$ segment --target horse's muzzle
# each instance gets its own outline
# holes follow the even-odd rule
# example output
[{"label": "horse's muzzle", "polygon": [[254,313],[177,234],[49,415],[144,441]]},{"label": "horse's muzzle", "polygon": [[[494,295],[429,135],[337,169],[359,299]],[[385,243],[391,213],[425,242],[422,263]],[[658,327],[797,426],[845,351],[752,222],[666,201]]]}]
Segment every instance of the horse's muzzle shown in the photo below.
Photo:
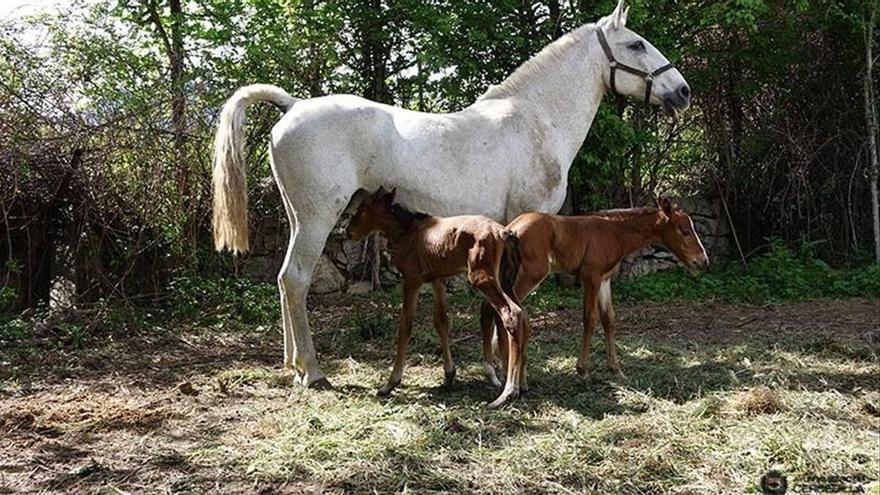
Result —
[{"label": "horse's muzzle", "polygon": [[687,84],[683,84],[674,91],[671,91],[665,94],[663,98],[662,104],[665,114],[677,117],[679,113],[684,111],[690,106],[691,98],[690,90]]}]

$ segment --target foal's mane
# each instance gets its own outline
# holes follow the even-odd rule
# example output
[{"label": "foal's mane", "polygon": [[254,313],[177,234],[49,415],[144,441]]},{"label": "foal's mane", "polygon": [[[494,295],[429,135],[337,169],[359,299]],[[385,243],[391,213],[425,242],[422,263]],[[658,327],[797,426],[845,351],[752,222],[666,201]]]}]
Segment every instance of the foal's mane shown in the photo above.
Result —
[{"label": "foal's mane", "polygon": [[590,214],[587,216],[594,216],[613,221],[625,221],[644,216],[653,215],[657,213],[658,209],[657,207],[635,207],[633,208],[614,209],[602,210]]},{"label": "foal's mane", "polygon": [[391,214],[397,222],[401,224],[402,227],[407,228],[412,225],[413,222],[427,218],[431,215],[422,212],[410,210],[404,206],[397,203],[392,203],[390,210]]}]

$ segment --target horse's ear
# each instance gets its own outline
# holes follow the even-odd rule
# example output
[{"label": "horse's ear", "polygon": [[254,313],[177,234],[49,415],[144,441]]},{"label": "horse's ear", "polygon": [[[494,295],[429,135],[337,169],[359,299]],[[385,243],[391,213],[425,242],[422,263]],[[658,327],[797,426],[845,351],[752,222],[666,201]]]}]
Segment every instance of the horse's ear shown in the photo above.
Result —
[{"label": "horse's ear", "polygon": [[673,210],[673,206],[671,202],[667,197],[663,196],[658,196],[657,201],[657,206],[667,217],[671,217]]},{"label": "horse's ear", "polygon": [[625,4],[625,0],[619,0],[617,5],[615,9],[608,17],[610,24],[613,29],[617,29],[625,27],[627,19],[629,8]]},{"label": "horse's ear", "polygon": [[386,195],[386,200],[388,204],[390,204],[394,202],[396,196],[396,192],[397,188],[393,187],[390,192]]}]

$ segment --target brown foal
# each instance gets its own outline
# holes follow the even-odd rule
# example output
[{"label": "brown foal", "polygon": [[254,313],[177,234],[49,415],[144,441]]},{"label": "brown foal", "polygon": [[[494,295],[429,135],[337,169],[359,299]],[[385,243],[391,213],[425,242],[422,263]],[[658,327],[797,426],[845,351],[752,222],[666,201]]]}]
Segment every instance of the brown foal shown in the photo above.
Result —
[{"label": "brown foal", "polygon": [[[513,339],[506,339],[506,350],[510,357],[507,383],[501,394],[489,407],[498,407],[520,394],[519,377],[529,330],[527,316],[512,293],[503,289],[499,276],[500,269],[509,274],[508,290],[516,275],[517,241],[501,224],[482,216],[463,216],[443,218],[412,212],[394,202],[395,190],[388,192],[382,188],[362,201],[348,227],[348,234],[351,239],[358,240],[374,232],[380,232],[388,238],[393,252],[392,261],[403,276],[403,307],[399,322],[396,354],[392,373],[387,383],[377,392],[382,396],[389,394],[401,381],[406,351],[411,332],[420,285],[431,282],[435,292],[434,324],[440,336],[444,362],[445,384],[451,385],[456,374],[449,347],[449,325],[443,280],[449,276],[467,272],[470,283],[485,296],[487,314]],[[491,341],[483,346],[484,359],[492,354]]]},{"label": "brown foal", "polygon": [[[583,344],[577,363],[577,370],[582,375],[588,375],[590,368],[590,342],[599,316],[604,327],[609,366],[620,378],[625,378],[621,371],[615,344],[615,325],[610,280],[624,257],[649,244],[659,244],[668,247],[691,271],[708,266],[708,258],[690,217],[666,198],[659,198],[655,207],[601,211],[587,216],[558,216],[539,213],[527,213],[518,217],[506,227],[520,239],[521,251],[521,265],[512,291],[520,302],[551,272],[576,273],[583,284]],[[491,340],[493,334],[491,308],[481,308],[481,323],[484,341]],[[504,360],[505,334],[499,331],[499,346]],[[524,369],[520,381],[526,382]]]}]

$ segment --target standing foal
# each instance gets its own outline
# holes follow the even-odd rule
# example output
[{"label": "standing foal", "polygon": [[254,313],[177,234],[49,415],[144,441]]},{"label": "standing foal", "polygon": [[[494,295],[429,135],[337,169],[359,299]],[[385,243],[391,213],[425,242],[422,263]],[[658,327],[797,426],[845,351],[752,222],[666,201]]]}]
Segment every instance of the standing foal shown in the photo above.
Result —
[{"label": "standing foal", "polygon": [[[434,323],[440,337],[443,354],[446,385],[451,385],[456,374],[449,347],[448,321],[443,280],[450,276],[467,271],[469,282],[485,296],[487,314],[511,335],[506,349],[510,356],[507,382],[502,394],[489,406],[495,409],[520,394],[520,375],[529,328],[526,315],[509,289],[516,275],[517,240],[502,225],[484,216],[462,216],[443,218],[412,212],[394,203],[395,189],[388,192],[382,188],[362,201],[348,228],[348,236],[356,241],[374,232],[380,232],[388,238],[393,251],[392,261],[403,276],[403,307],[399,322],[396,354],[392,373],[387,383],[377,392],[381,396],[389,394],[400,382],[420,286],[425,283],[432,282],[435,293]],[[504,270],[508,289],[504,290],[499,280],[499,270]],[[484,359],[491,354],[491,341],[484,345]]]},{"label": "standing foal", "polygon": [[[670,249],[691,271],[708,266],[708,258],[690,217],[666,198],[659,198],[656,207],[623,209],[603,211],[587,216],[558,216],[539,213],[526,213],[517,218],[506,227],[521,240],[521,266],[512,291],[520,302],[551,272],[578,273],[583,286],[583,343],[576,370],[582,375],[588,375],[590,368],[590,342],[599,316],[605,332],[609,367],[621,378],[626,378],[621,371],[616,349],[614,311],[612,304],[610,278],[618,269],[623,258],[649,244],[661,244]],[[481,309],[481,322],[484,343],[492,338],[492,310],[484,305]],[[504,358],[504,333],[499,331],[499,344]],[[520,380],[525,381],[525,371]]]}]

